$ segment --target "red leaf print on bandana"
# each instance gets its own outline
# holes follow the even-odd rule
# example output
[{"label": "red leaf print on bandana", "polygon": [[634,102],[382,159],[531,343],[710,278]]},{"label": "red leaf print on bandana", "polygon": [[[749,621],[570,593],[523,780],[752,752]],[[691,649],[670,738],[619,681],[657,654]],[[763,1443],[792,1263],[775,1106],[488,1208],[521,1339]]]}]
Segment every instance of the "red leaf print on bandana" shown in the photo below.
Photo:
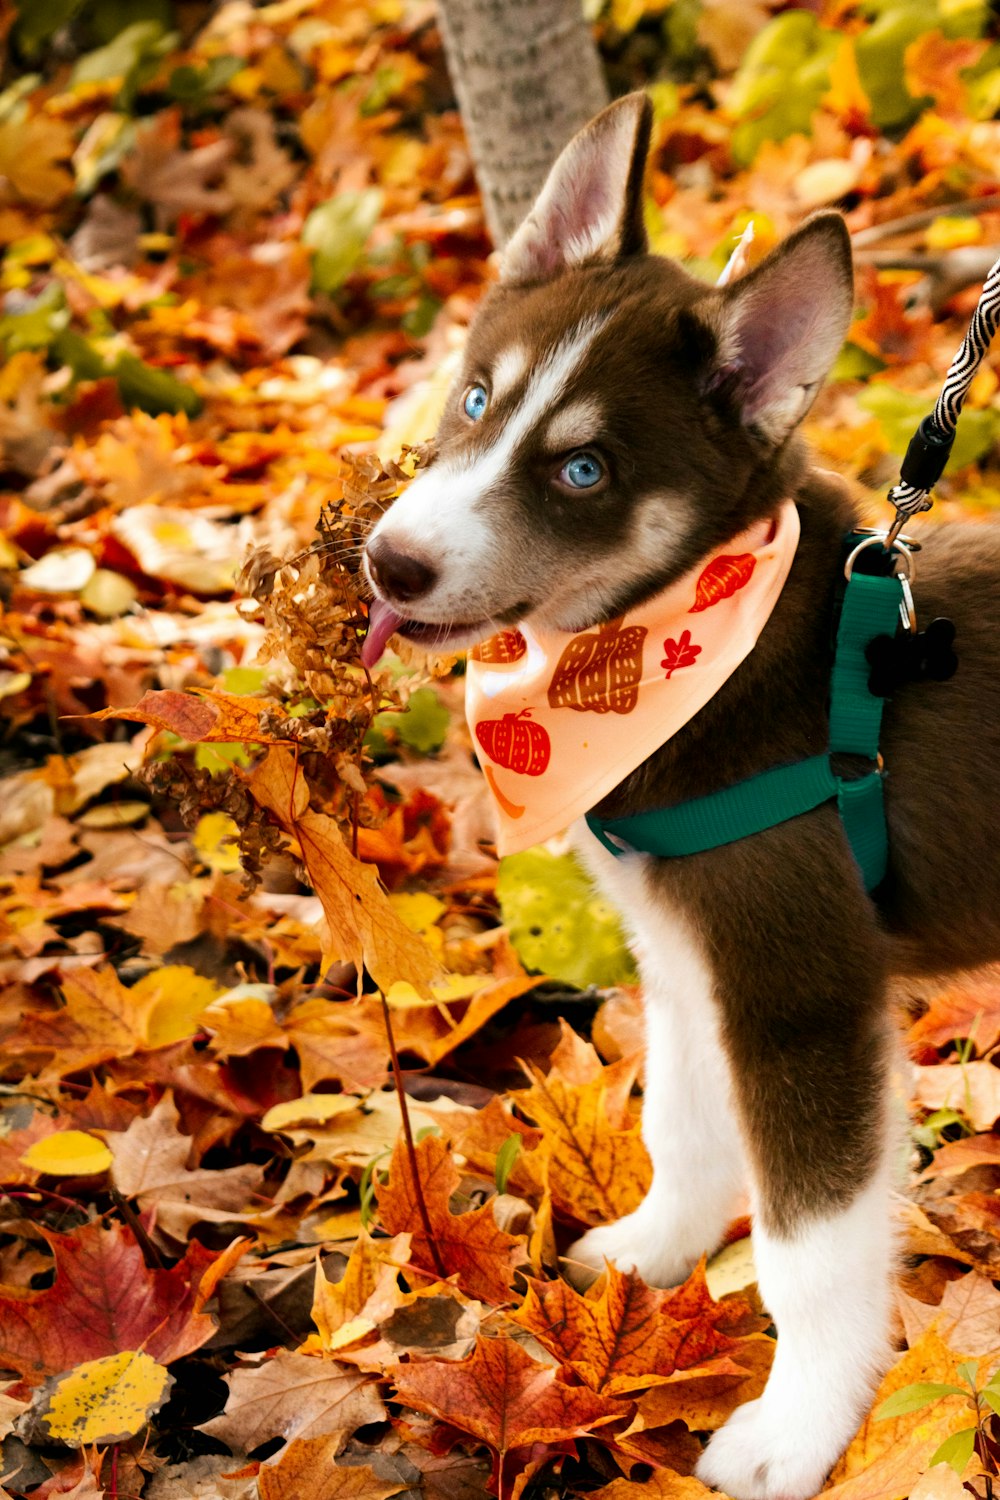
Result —
[{"label": "red leaf print on bandana", "polygon": [[712,560],[704,569],[696,584],[695,601],[689,612],[701,612],[731,597],[748,583],[755,568],[756,558],[751,554],[722,555]]},{"label": "red leaf print on bandana", "polygon": [[663,640],[665,656],[660,665],[666,669],[666,676],[669,680],[673,671],[696,664],[696,659],[703,649],[698,645],[691,643],[691,630],[684,630],[677,641],[670,638]]}]

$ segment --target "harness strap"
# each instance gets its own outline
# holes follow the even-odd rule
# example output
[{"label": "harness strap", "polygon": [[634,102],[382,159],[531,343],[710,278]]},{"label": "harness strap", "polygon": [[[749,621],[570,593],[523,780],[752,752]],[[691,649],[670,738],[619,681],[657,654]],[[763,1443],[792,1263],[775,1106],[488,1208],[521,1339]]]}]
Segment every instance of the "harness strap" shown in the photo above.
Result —
[{"label": "harness strap", "polygon": [[845,831],[868,890],[874,889],[886,875],[888,853],[881,770],[877,768],[855,780],[837,776],[831,767],[832,754],[857,754],[876,761],[884,700],[869,692],[866,647],[877,635],[896,633],[903,588],[897,575],[868,575],[854,569],[845,588],[837,638],[831,685],[829,749],[826,753],[786,766],[776,767],[704,797],[627,817],[606,820],[589,813],[586,820],[593,833],[613,855],[643,851],[663,858],[696,854],[756,834],[836,799]]}]

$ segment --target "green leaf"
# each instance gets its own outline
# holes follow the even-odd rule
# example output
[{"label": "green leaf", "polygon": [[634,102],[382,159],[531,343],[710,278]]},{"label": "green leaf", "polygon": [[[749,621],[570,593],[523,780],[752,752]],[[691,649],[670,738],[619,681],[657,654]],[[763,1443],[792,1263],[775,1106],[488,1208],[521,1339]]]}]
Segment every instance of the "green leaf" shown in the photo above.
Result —
[{"label": "green leaf", "polygon": [[25,301],[21,312],[0,317],[0,341],[7,356],[23,351],[47,349],[56,337],[69,324],[70,316],[62,286],[57,282],[51,282],[37,297]]},{"label": "green leaf", "polygon": [[850,342],[845,342],[831,369],[828,379],[832,381],[867,380],[871,375],[879,372],[885,368],[885,363],[876,356]]},{"label": "green leaf", "polygon": [[988,1404],[995,1414],[1000,1415],[1000,1389],[994,1386],[989,1385],[980,1392],[980,1394],[983,1400]]},{"label": "green leaf", "polygon": [[112,368],[88,339],[71,329],[65,329],[52,341],[51,354],[60,364],[70,368],[76,380],[96,380],[112,373]]},{"label": "green leaf", "polygon": [[170,0],[88,0],[86,14],[87,23],[96,40],[101,43],[109,43],[130,25],[137,22],[155,22],[162,32],[172,30],[174,23],[173,7]]},{"label": "green leaf", "polygon": [[70,82],[74,86],[83,83],[103,82],[120,78],[125,79],[143,59],[161,50],[164,39],[163,27],[158,21],[138,20],[129,25],[105,45],[82,56],[74,67]]},{"label": "green leaf", "polygon": [[199,68],[189,65],[180,66],[171,73],[167,86],[167,92],[173,99],[186,104],[202,104],[224,89],[229,83],[246,65],[242,58],[226,54],[212,58],[204,67]]},{"label": "green leaf", "polygon": [[422,754],[434,753],[444,742],[450,721],[450,714],[433,688],[423,687],[415,690],[410,696],[405,711],[386,710],[376,715],[365,740],[365,747],[371,755],[378,757],[390,753],[394,744],[401,743]]},{"label": "green leaf", "polygon": [[505,1193],[510,1173],[521,1149],[521,1136],[512,1133],[503,1143],[497,1154],[495,1166],[495,1182],[498,1193]]},{"label": "green leaf", "polygon": [[247,745],[240,742],[212,742],[194,744],[194,764],[197,769],[207,771],[213,775],[228,771],[235,765],[246,766],[251,765],[251,758]]},{"label": "green leaf", "polygon": [[124,354],[119,357],[114,370],[123,404],[128,408],[136,407],[153,415],[165,412],[173,414],[184,412],[191,416],[199,415],[203,405],[201,398],[191,386],[168,373],[151,367],[135,356]]},{"label": "green leaf", "polygon": [[634,981],[635,967],[626,945],[617,913],[598,893],[572,855],[556,855],[541,847],[501,859],[497,887],[503,923],[509,928],[511,942],[527,968],[544,972],[559,981],[583,988],[592,985],[605,986]]},{"label": "green leaf", "polygon": [[223,690],[235,695],[255,695],[261,691],[267,679],[268,674],[266,669],[261,667],[252,667],[234,666],[224,670],[221,677]]},{"label": "green leaf", "polygon": [[[882,380],[868,386],[855,397],[858,406],[878,419],[890,451],[901,456],[905,453],[911,437],[922,419],[932,408],[933,398],[899,390]],[[972,409],[966,408],[959,419],[954,447],[945,472],[950,472],[977,461],[993,449],[1000,435],[1000,413],[992,409]]]},{"label": "green leaf", "polygon": [[792,9],[774,18],[755,35],[733,80],[727,107],[738,122],[732,133],[731,149],[738,164],[750,165],[764,141],[780,141],[795,133],[810,133],[813,114],[829,86],[831,64],[841,42],[837,33],[821,26],[812,12]]},{"label": "green leaf", "polygon": [[361,258],[368,238],[380,215],[383,199],[380,189],[371,188],[358,192],[342,193],[315,208],[306,219],[302,232],[302,242],[313,251],[312,284],[314,291],[332,293],[344,283]]},{"label": "green leaf", "polygon": [[959,1377],[966,1382],[974,1391],[976,1387],[977,1371],[977,1365],[976,1361],[968,1361],[958,1365],[957,1370]]},{"label": "green leaf", "polygon": [[885,1400],[876,1410],[874,1414],[876,1420],[888,1420],[918,1410],[950,1395],[958,1395],[968,1398],[969,1394],[965,1388],[955,1385],[931,1382],[932,1383],[915,1383],[903,1387]]},{"label": "green leaf", "polygon": [[946,1463],[959,1475],[961,1475],[973,1454],[977,1429],[973,1427],[954,1434],[944,1441],[928,1461],[928,1468],[932,1468],[939,1463]]}]

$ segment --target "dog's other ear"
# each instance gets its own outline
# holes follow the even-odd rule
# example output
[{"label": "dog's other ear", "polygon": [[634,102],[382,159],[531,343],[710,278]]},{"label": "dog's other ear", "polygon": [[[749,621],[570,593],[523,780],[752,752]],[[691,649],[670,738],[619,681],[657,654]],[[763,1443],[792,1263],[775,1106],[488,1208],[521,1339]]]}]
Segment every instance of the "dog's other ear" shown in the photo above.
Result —
[{"label": "dog's other ear", "polygon": [[737,406],[742,422],[774,443],[783,441],[808,411],[842,344],[853,312],[853,279],[850,240],[842,217],[827,211],[808,220],[749,274],[722,290],[709,316],[719,344],[705,388],[722,392]]},{"label": "dog's other ear", "polygon": [[642,203],[643,175],[650,137],[652,109],[648,96],[636,91],[611,104],[573,137],[557,159],[533,208],[502,252],[500,262],[500,281],[506,285],[519,285],[543,281],[565,269],[596,260],[610,261],[647,250]]}]

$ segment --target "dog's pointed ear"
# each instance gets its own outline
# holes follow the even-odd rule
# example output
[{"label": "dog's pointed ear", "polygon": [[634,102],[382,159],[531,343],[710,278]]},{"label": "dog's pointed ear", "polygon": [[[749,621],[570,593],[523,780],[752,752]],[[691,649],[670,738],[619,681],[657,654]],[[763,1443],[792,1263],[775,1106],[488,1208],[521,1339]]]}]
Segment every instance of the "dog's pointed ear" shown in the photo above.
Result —
[{"label": "dog's pointed ear", "polygon": [[646,94],[634,92],[611,104],[573,137],[557,159],[533,208],[500,255],[500,281],[506,285],[522,285],[545,280],[565,269],[596,260],[610,261],[647,250],[642,201],[643,178],[652,122],[652,107]]},{"label": "dog's pointed ear", "polygon": [[853,310],[853,279],[850,240],[842,217],[830,211],[812,217],[751,272],[722,290],[708,318],[719,340],[705,388],[720,391],[737,406],[743,424],[775,443],[783,441],[808,411],[842,344]]}]

